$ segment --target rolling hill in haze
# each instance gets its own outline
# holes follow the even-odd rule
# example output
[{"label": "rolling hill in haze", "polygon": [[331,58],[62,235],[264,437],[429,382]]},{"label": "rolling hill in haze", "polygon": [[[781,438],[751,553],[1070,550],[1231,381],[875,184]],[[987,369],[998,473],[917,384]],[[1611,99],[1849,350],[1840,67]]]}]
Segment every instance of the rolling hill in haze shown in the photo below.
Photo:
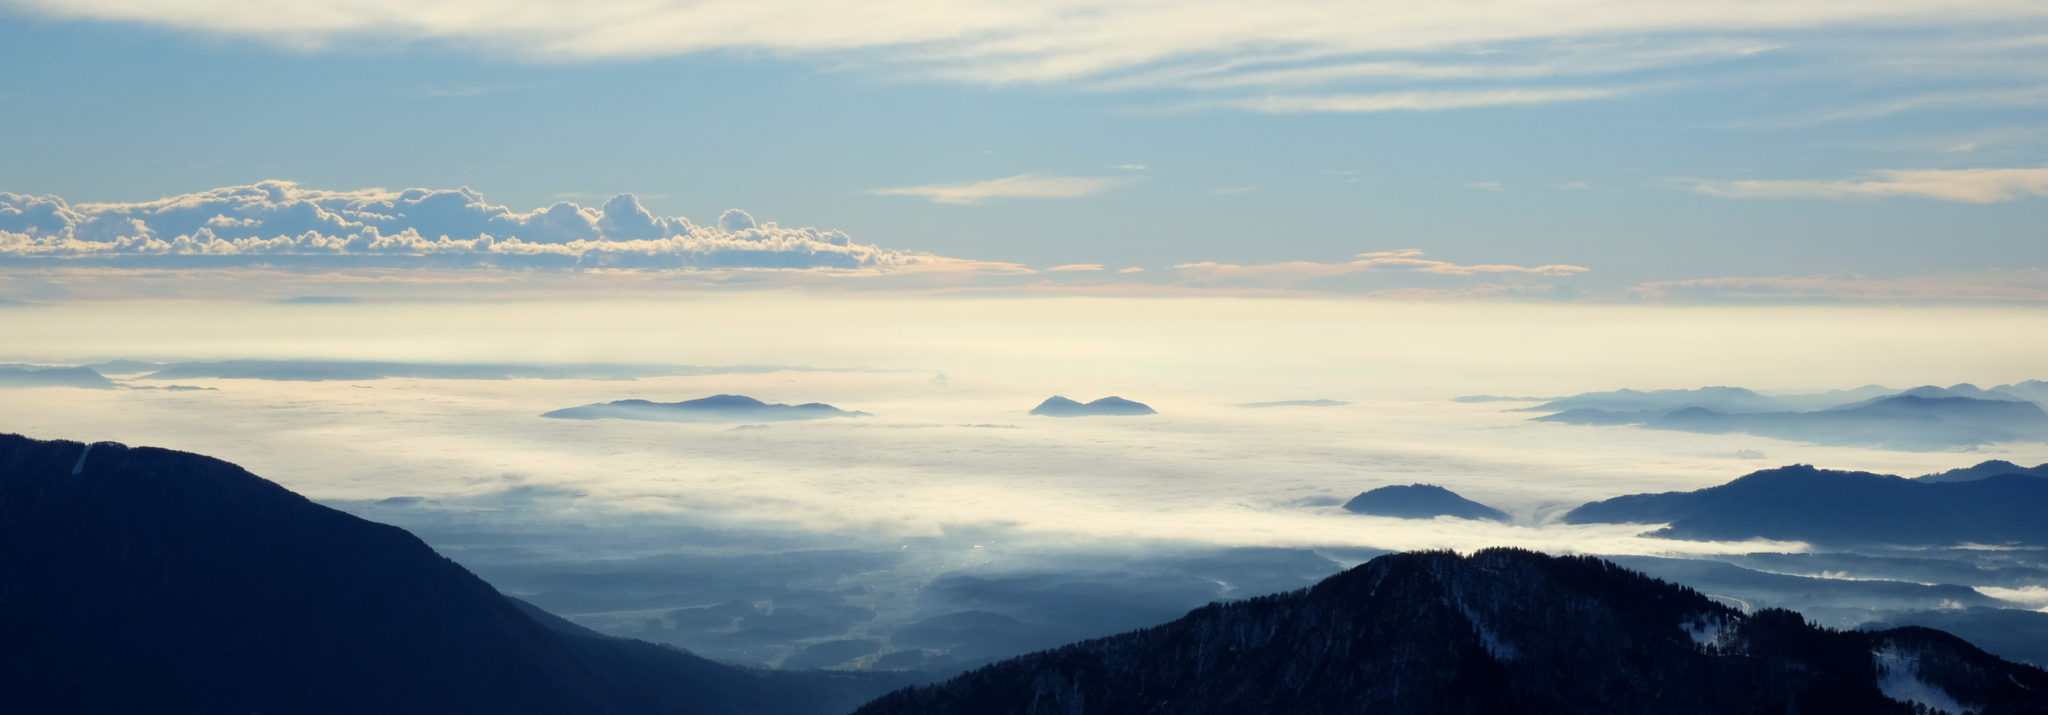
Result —
[{"label": "rolling hill in haze", "polygon": [[1628,495],[1582,505],[1563,516],[1565,523],[1620,523],[1669,524],[1655,535],[1699,540],[1764,538],[1838,545],[1889,544],[1893,545],[2018,544],[2048,545],[2048,520],[2041,517],[2048,500],[2048,477],[2012,473],[1964,481],[1917,480],[1879,474],[1818,469],[1808,465],[1794,465],[1745,475],[1726,484],[1694,491]]},{"label": "rolling hill in haze", "polygon": [[765,402],[748,396],[720,394],[708,397],[671,403],[661,403],[638,399],[630,399],[555,410],[545,413],[543,417],[567,419],[622,419],[654,421],[707,423],[774,422],[868,416],[868,413],[844,410],[822,403],[786,404]]}]

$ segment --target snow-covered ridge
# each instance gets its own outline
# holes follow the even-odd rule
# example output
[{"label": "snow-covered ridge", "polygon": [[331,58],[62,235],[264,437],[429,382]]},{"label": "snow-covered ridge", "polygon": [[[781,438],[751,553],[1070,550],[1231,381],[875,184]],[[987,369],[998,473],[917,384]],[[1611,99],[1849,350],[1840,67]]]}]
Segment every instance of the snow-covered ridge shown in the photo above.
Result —
[{"label": "snow-covered ridge", "polygon": [[1964,715],[1977,712],[1976,708],[1961,703],[1941,688],[1919,678],[1919,654],[1905,650],[1894,644],[1886,644],[1874,650],[1873,656],[1877,669],[1877,687],[1887,697],[1894,700],[1920,705],[1952,715]]}]

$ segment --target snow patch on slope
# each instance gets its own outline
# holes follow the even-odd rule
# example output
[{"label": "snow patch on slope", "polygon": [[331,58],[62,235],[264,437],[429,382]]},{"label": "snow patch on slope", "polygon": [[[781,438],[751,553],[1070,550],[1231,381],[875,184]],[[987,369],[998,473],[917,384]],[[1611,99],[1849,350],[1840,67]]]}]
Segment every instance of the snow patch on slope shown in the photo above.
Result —
[{"label": "snow patch on slope", "polygon": [[1729,650],[1734,640],[1733,624],[1727,617],[1717,614],[1700,614],[1680,625],[1700,650],[1712,653],[1725,652]]},{"label": "snow patch on slope", "polygon": [[86,444],[70,472],[72,476],[77,476],[81,474],[92,448],[96,445],[92,444]]},{"label": "snow patch on slope", "polygon": [[1930,709],[1944,711],[1953,715],[1963,715],[1977,711],[1961,703],[1939,687],[1920,679],[1918,672],[1918,654],[1907,652],[1893,645],[1887,645],[1872,652],[1878,673],[1877,686],[1884,695],[1893,700],[1925,706]]},{"label": "snow patch on slope", "polygon": [[1514,660],[1518,655],[1518,649],[1503,639],[1460,596],[1455,599],[1455,605],[1473,627],[1487,652],[1495,659],[1501,661]]}]

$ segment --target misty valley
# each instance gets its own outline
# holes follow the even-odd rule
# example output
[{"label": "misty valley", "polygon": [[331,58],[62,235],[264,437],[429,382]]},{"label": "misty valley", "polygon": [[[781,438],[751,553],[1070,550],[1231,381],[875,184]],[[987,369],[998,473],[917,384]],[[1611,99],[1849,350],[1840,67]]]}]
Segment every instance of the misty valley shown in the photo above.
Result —
[{"label": "misty valley", "polygon": [[[1380,423],[1357,416],[1402,407],[1401,419],[1467,422],[1475,440],[1511,430],[1600,439],[1637,422],[1551,418],[1587,414],[1816,414],[1901,400],[1973,400],[2039,412],[2040,384],[1764,393],[1736,388],[1599,392],[1556,398],[1461,398],[1417,405],[1369,400],[1093,401],[966,396],[960,405],[891,401],[917,373],[610,364],[542,365],[273,360],[167,363],[120,360],[93,364],[0,366],[15,404],[61,412],[82,394],[129,406],[131,423],[85,408],[66,435],[94,422],[174,448],[207,434],[156,415],[261,411],[278,436],[241,445],[286,466],[320,453],[319,431],[394,416],[388,404],[344,401],[367,391],[520,395],[479,407],[535,436],[578,422],[595,428],[528,442],[565,453],[531,468],[655,475],[620,494],[527,471],[441,482],[425,472],[477,468],[415,465],[390,483],[340,476],[383,469],[390,457],[313,471],[268,465],[263,476],[331,494],[309,501],[214,457],[111,443],[5,437],[4,492],[10,641],[12,683],[46,708],[294,711],[431,711],[433,701],[510,712],[1288,712],[1673,711],[1671,691],[1702,712],[1723,712],[1763,696],[1722,691],[1734,679],[1759,685],[1769,703],[1819,702],[1860,712],[2030,712],[2047,702],[2048,538],[2048,466],[1919,448],[1951,425],[1947,415],[1857,425],[1852,431],[1896,438],[1835,440],[1821,431],[1766,436],[1710,460],[1725,473],[1683,489],[1600,490],[1567,483],[1518,491],[1396,454],[1342,476],[1269,480],[1217,496],[1277,520],[1255,530],[1204,533],[1174,524],[1076,531],[1026,516],[918,524],[800,522],[808,479],[864,479],[831,444],[880,429],[910,435],[887,451],[911,456],[939,432],[979,441],[1053,430],[1044,440],[999,443],[1064,470],[1222,429],[1301,433],[1307,424],[1342,425],[1315,439],[1374,433]],[[774,488],[800,491],[742,508],[718,505],[721,440],[811,441],[822,461],[798,451],[765,460],[810,475]],[[1774,466],[1756,453],[1798,449],[1791,442],[1945,467],[1910,476],[1806,464]],[[734,393],[685,398],[697,386],[786,384],[812,382],[862,408],[777,402]],[[931,508],[890,491],[910,483],[871,480],[809,497],[897,509]],[[2016,424],[1996,445],[2016,455],[2048,448],[2048,433]],[[1182,497],[1117,505],[1122,512],[1217,513]],[[577,452],[625,447],[641,455],[577,467]],[[568,393],[621,398],[541,411],[516,405],[572,402]],[[1582,661],[1587,651],[1643,653],[1625,665]],[[95,696],[92,680],[158,674]],[[396,680],[356,670],[382,661],[409,674]],[[212,643],[196,662],[177,645],[181,638]],[[1561,672],[1600,672],[1600,681],[1556,682]],[[426,413],[384,429],[417,429]],[[639,421],[651,432],[604,432]],[[206,631],[245,632],[216,643]],[[322,642],[317,657],[291,644]]]}]

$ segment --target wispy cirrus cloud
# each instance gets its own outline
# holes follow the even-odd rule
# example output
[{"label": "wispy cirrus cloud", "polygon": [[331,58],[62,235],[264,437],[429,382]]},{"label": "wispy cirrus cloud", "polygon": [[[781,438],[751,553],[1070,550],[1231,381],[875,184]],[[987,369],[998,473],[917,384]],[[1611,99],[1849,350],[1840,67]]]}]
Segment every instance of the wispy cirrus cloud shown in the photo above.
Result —
[{"label": "wispy cirrus cloud", "polygon": [[1352,94],[1278,94],[1187,102],[1177,106],[1177,110],[1188,111],[1223,108],[1267,114],[1334,113],[1371,113],[1405,111],[1434,111],[1499,106],[1548,104],[1610,98],[1627,93],[1628,89],[1605,87],[1570,87],[1566,88],[1521,88],[1474,90],[1412,91]]},{"label": "wispy cirrus cloud", "polygon": [[1112,177],[1067,176],[1025,173],[983,181],[875,189],[866,192],[874,195],[919,197],[937,203],[964,205],[978,204],[993,199],[1018,198],[1045,199],[1078,198],[1094,195],[1128,183],[1129,179]]},{"label": "wispy cirrus cloud", "polygon": [[1954,169],[1882,170],[1860,178],[1832,180],[1751,180],[1694,182],[1690,188],[1698,192],[1725,198],[1752,199],[1865,199],[1902,196],[1981,204],[2001,202],[2048,195],[2048,168],[1976,168]]},{"label": "wispy cirrus cloud", "polygon": [[1243,282],[1286,285],[1314,279],[1381,271],[1403,271],[1456,276],[1495,274],[1517,274],[1556,277],[1568,276],[1589,271],[1586,267],[1563,264],[1528,266],[1501,264],[1464,264],[1424,258],[1420,249],[1402,249],[1391,251],[1361,253],[1350,261],[1331,263],[1300,261],[1247,265],[1210,262],[1179,264],[1174,266],[1185,278],[1201,282]]},{"label": "wispy cirrus cloud", "polygon": [[2016,87],[1978,89],[1911,94],[1841,107],[1833,107],[1760,122],[1766,126],[1784,126],[1801,127],[1848,121],[1872,120],[1913,112],[1940,110],[1991,109],[2048,106],[2048,85]]},{"label": "wispy cirrus cloud", "polygon": [[[2048,4],[2015,0],[1844,0],[1695,2],[1687,0],[1459,0],[1422,4],[1380,0],[1162,0],[1147,3],[1110,0],[960,0],[936,4],[919,0],[759,0],[752,2],[665,0],[594,4],[572,0],[307,0],[285,3],[254,0],[0,0],[0,6],[55,18],[135,23],[260,41],[307,51],[428,43],[546,62],[582,62],[727,52],[763,54],[900,77],[982,84],[1059,84],[1097,90],[1162,89],[1200,93],[1277,92],[1276,97],[1230,97],[1201,108],[1279,113],[1413,111],[1610,98],[1623,90],[1594,87],[1471,88],[1469,84],[1615,76],[1729,61],[1801,46],[1796,32],[1901,30],[1926,41],[1909,45],[1891,41],[1851,57],[1822,50],[1798,59],[1846,74],[1880,61],[1927,68],[1962,61],[1971,66],[2023,66],[2041,51],[2039,22],[2048,18]],[[1306,88],[1427,82],[1430,90],[1467,92],[1460,96],[1339,90],[1297,97]]]}]

